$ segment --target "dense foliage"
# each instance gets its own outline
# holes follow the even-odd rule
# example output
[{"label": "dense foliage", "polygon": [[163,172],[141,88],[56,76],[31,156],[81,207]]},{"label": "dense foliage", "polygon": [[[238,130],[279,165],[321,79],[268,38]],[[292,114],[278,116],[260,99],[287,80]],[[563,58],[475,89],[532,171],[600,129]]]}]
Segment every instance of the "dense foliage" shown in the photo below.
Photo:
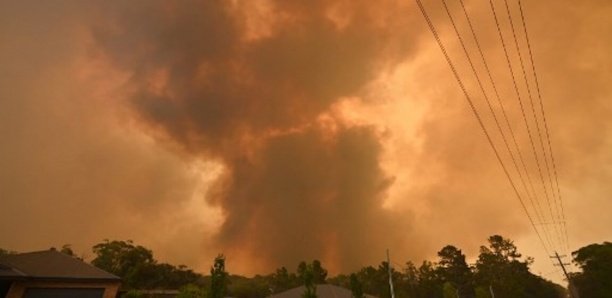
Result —
[{"label": "dense foliage", "polygon": [[127,289],[139,289],[172,288],[176,289],[184,285],[192,283],[196,283],[201,279],[201,275],[194,272],[183,265],[175,266],[165,263],[160,263],[154,259],[152,251],[140,245],[136,245],[131,241],[110,241],[107,240],[94,246],[93,251],[96,256],[91,263],[95,266],[121,277],[123,287]]},{"label": "dense foliage", "polygon": [[226,297],[227,291],[228,278],[228,274],[225,270],[225,257],[222,255],[218,255],[215,259],[214,264],[210,271],[211,277],[210,288],[208,292],[208,298],[222,298]]},{"label": "dense foliage", "polygon": [[401,268],[389,268],[388,262],[382,262],[377,267],[367,266],[350,275],[340,275],[328,279],[328,273],[319,260],[299,263],[295,271],[291,272],[285,267],[278,268],[274,273],[264,276],[259,275],[251,278],[227,274],[225,267],[225,256],[219,255],[215,260],[209,276],[204,277],[182,266],[177,267],[167,264],[160,264],[154,259],[151,251],[130,241],[108,241],[95,245],[93,249],[96,256],[92,264],[122,277],[126,289],[181,288],[181,297],[200,297],[219,298],[228,296],[240,298],[266,297],[301,285],[305,285],[304,298],[316,298],[316,284],[330,283],[350,289],[355,297],[364,297],[366,293],[383,298],[391,297],[388,281],[390,271],[395,287],[396,297],[426,298],[489,298],[493,292],[496,298],[513,297],[524,297],[555,298],[563,296],[563,288],[529,272],[530,259],[523,260],[512,241],[496,235],[489,238],[487,246],[482,246],[476,263],[473,267],[467,264],[465,256],[459,248],[449,245],[439,250],[437,262],[424,261],[418,268],[410,261]]},{"label": "dense foliage", "polygon": [[580,297],[601,298],[612,297],[612,243],[608,242],[601,244],[592,244],[584,247],[572,253],[575,263],[582,269],[582,273],[573,274],[572,280]]},{"label": "dense foliage", "polygon": [[[439,259],[435,262],[424,261],[418,268],[411,262],[406,263],[402,268],[391,268],[391,274],[395,288],[396,297],[427,298],[444,298],[448,297],[471,298],[489,298],[493,292],[496,297],[522,297],[555,298],[562,297],[565,293],[562,287],[529,272],[531,259],[522,260],[521,256],[513,242],[500,236],[493,236],[488,239],[488,245],[481,247],[479,258],[474,266],[467,265],[465,256],[460,249],[450,245],[444,247],[438,253]],[[340,275],[327,279],[328,283],[351,289],[354,297],[360,297],[365,293],[384,298],[391,297],[388,280],[389,276],[389,264],[385,261],[376,267],[368,266],[350,275]],[[286,269],[282,268],[283,276],[287,276]]]},{"label": "dense foliage", "polygon": [[356,274],[354,274],[354,273],[350,275],[350,287],[352,294],[353,298],[364,298],[365,296],[363,292],[363,287]]},{"label": "dense foliage", "polygon": [[[419,267],[411,262],[389,268],[388,262],[382,262],[377,266],[368,266],[348,275],[340,274],[331,278],[320,261],[300,262],[293,272],[282,266],[272,274],[249,277],[228,274],[225,267],[225,257],[221,254],[215,259],[209,275],[203,276],[184,266],[176,266],[156,261],[152,251],[131,241],[105,241],[92,247],[95,257],[90,263],[122,278],[122,288],[125,292],[124,297],[142,297],[142,290],[157,289],[180,289],[180,298],[220,298],[224,297],[249,298],[267,297],[300,286],[305,286],[303,298],[313,298],[317,296],[316,285],[326,283],[337,285],[351,290],[355,298],[364,298],[368,294],[383,298],[391,297],[389,285],[389,271],[393,280],[396,298],[492,298],[528,297],[549,298],[566,297],[566,291],[562,287],[531,273],[528,269],[534,260],[522,257],[513,242],[497,235],[488,238],[487,245],[481,246],[479,255],[474,265],[467,264],[465,256],[459,248],[449,245],[440,249],[436,262],[424,261]],[[607,298],[612,296],[612,242],[584,246],[573,253],[574,261],[583,271],[571,274],[571,280],[580,297]],[[63,245],[60,251],[77,258],[70,245]],[[0,256],[16,252],[0,249]]]},{"label": "dense foliage", "polygon": [[298,266],[297,270],[298,274],[297,276],[302,285],[303,284],[305,289],[302,295],[302,298],[317,298],[316,289],[316,285],[325,283],[327,275],[327,270],[323,268],[320,261],[314,260],[312,263],[308,264],[305,262],[301,262]]}]

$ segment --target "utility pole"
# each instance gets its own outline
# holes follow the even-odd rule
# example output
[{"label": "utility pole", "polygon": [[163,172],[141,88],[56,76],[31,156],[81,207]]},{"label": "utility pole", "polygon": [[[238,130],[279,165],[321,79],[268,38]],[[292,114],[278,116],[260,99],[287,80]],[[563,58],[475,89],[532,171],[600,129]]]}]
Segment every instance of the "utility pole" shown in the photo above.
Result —
[{"label": "utility pole", "polygon": [[390,288],[391,298],[395,298],[394,289],[392,278],[391,263],[389,254],[389,250],[387,248],[387,260],[388,266],[389,284]]},{"label": "utility pole", "polygon": [[563,263],[561,259],[563,257],[567,257],[564,255],[560,255],[555,250],[555,256],[550,257],[557,260],[559,264],[555,264],[555,266],[559,266],[561,267],[566,278],[568,282],[568,291],[571,298],[579,298],[577,293],[575,293],[575,289],[572,284],[572,282],[565,267],[567,265],[571,265],[568,263]]}]

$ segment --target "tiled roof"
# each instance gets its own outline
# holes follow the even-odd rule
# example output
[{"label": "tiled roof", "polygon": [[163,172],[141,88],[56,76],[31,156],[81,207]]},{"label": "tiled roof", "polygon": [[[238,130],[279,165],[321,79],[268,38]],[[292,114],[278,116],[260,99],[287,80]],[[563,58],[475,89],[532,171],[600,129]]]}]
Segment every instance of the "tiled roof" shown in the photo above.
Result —
[{"label": "tiled roof", "polygon": [[15,278],[19,277],[24,278],[49,279],[112,280],[120,280],[120,278],[114,275],[86,263],[73,257],[54,250],[42,251],[9,255],[0,257],[0,278]]}]

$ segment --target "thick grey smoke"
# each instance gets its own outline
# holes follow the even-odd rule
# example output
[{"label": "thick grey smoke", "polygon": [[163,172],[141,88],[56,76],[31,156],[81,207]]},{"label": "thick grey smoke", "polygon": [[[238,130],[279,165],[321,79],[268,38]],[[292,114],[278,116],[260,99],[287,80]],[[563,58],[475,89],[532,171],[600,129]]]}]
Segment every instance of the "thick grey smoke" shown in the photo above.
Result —
[{"label": "thick grey smoke", "polygon": [[[152,248],[163,260],[190,265],[204,272],[217,251],[227,253],[233,273],[265,273],[280,265],[292,267],[301,260],[319,258],[336,273],[379,262],[388,246],[397,262],[435,258],[436,249],[454,243],[473,256],[486,237],[495,233],[515,239],[525,254],[538,257],[536,264],[545,273],[552,270],[496,161],[412,1],[227,1],[135,1],[111,3],[3,1],[0,5],[0,191],[0,247],[21,250],[41,249],[72,242],[80,252],[105,238],[132,239]],[[524,2],[557,158],[573,246],[611,237],[607,212],[610,176],[610,70],[610,4],[605,1],[549,2]],[[467,1],[497,78],[505,68],[486,1]],[[438,1],[425,1],[445,40],[453,36]],[[522,124],[517,107],[510,104],[512,124]],[[447,44],[453,58],[462,57],[455,41]],[[507,78],[503,77],[502,94],[513,94]],[[529,146],[524,132],[518,132],[522,147]],[[457,2],[448,1],[454,14],[460,15]],[[474,80],[465,83],[476,94]],[[480,98],[475,98],[479,109],[486,108]]]},{"label": "thick grey smoke", "polygon": [[[218,161],[224,166],[224,173],[206,197],[209,201],[222,207],[225,219],[216,239],[219,249],[269,269],[273,266],[292,266],[297,260],[324,257],[332,262],[329,266],[338,269],[356,268],[366,260],[374,263],[391,241],[411,231],[391,229],[395,214],[384,210],[382,206],[393,177],[383,172],[380,166],[381,145],[376,130],[368,125],[348,126],[331,117],[333,128],[319,120],[340,99],[362,93],[365,87],[385,65],[404,58],[410,51],[406,18],[383,20],[363,2],[340,8],[349,18],[341,26],[328,14],[342,2],[281,1],[267,3],[272,7],[267,16],[275,22],[264,36],[249,39],[241,8],[226,1],[198,1],[174,3],[144,1],[109,8],[108,21],[94,31],[98,43],[118,67],[131,72],[131,107],[149,130],[191,154]],[[393,12],[395,4],[381,3]],[[409,213],[404,213],[403,220],[409,220]]]}]

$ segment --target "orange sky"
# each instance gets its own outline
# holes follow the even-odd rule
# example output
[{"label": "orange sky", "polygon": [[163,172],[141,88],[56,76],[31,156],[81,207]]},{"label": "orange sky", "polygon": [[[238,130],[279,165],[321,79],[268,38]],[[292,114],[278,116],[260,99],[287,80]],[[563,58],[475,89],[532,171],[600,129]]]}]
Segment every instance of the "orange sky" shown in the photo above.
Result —
[{"label": "orange sky", "polygon": [[[129,239],[153,249],[159,259],[205,271],[218,251],[227,254],[229,271],[246,274],[266,273],[281,265],[293,268],[300,260],[318,258],[335,273],[379,262],[389,247],[396,262],[431,260],[443,245],[455,244],[473,259],[488,236],[498,233],[515,240],[521,252],[536,258],[535,272],[559,280],[550,263],[414,2],[402,1],[254,1],[132,1],[123,4],[25,1],[6,1],[0,4],[0,204],[0,247],[26,252],[70,243],[87,257],[91,257],[90,247],[104,239]],[[603,1],[525,1],[524,7],[557,166],[571,250],[612,238],[609,195],[612,175],[610,104],[612,4]],[[473,0],[466,3],[500,91],[532,177],[537,182],[536,167],[487,0]],[[503,146],[439,1],[425,0],[425,4],[499,148]],[[479,59],[469,36],[458,1],[447,0],[475,60]],[[503,32],[510,42],[507,19],[502,20]],[[504,1],[494,1],[501,15]]]}]

